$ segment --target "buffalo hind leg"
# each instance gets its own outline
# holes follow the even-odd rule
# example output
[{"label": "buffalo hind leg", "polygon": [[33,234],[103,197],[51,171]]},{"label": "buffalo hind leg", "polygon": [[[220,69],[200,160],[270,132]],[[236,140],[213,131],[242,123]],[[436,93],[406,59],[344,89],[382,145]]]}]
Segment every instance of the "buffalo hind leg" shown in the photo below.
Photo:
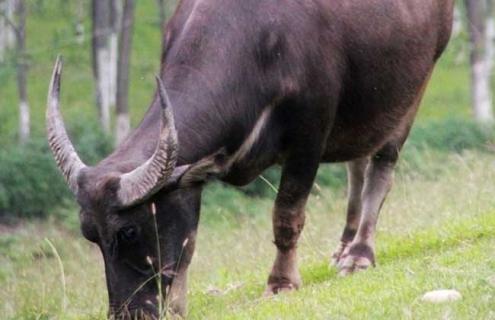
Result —
[{"label": "buffalo hind leg", "polygon": [[375,232],[379,213],[385,199],[392,186],[394,169],[398,159],[400,151],[407,138],[431,74],[431,72],[426,78],[410,108],[407,117],[407,121],[403,123],[403,127],[395,134],[391,140],[387,143],[375,154],[370,159],[366,169],[363,188],[361,198],[361,214],[357,231],[351,243],[346,246],[340,257],[338,264],[341,275],[346,275],[360,269],[365,269],[372,265],[375,266],[374,242]]},{"label": "buffalo hind leg", "polygon": [[270,295],[299,288],[301,284],[301,280],[297,265],[297,242],[304,226],[305,216],[304,209],[319,166],[319,157],[310,158],[308,154],[301,154],[301,155],[290,157],[285,163],[283,168],[279,191],[277,196],[273,213],[273,228],[277,252],[275,261],[269,277],[265,295]]},{"label": "buffalo hind leg", "polygon": [[362,195],[362,202],[361,215],[358,228],[353,240],[345,249],[340,258],[338,265],[341,275],[346,275],[358,270],[367,268],[375,265],[374,244],[375,231],[379,213],[386,196],[391,188],[394,170],[402,143],[387,143],[381,150],[372,157],[366,171]]},{"label": "buffalo hind leg", "polygon": [[340,240],[340,243],[336,250],[332,256],[332,260],[335,265],[338,265],[344,252],[353,240],[356,234],[360,222],[362,207],[362,193],[364,185],[366,170],[369,162],[369,158],[361,158],[347,163],[348,189],[348,200],[346,224]]}]

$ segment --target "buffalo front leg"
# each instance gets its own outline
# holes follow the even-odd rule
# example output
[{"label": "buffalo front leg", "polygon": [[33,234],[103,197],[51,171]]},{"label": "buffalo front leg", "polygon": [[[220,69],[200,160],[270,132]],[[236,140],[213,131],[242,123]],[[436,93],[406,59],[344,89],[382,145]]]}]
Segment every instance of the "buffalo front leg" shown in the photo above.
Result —
[{"label": "buffalo front leg", "polygon": [[168,311],[171,315],[173,319],[178,319],[185,318],[187,311],[187,268],[178,272],[174,279],[172,284],[170,288],[169,296],[167,301],[168,303]]},{"label": "buffalo front leg", "polygon": [[361,215],[357,231],[351,243],[347,245],[340,258],[338,265],[341,275],[345,275],[361,269],[365,269],[375,264],[374,245],[374,241],[376,226],[380,210],[385,199],[392,185],[394,168],[397,160],[400,147],[395,144],[389,143],[376,154],[372,158],[367,168],[364,183],[362,194]]},{"label": "buffalo front leg", "polygon": [[341,237],[339,246],[332,256],[332,260],[335,265],[339,263],[343,254],[354,239],[360,222],[362,207],[362,194],[364,185],[366,169],[369,162],[369,158],[361,158],[347,163],[348,189],[348,199],[346,223],[343,233]]},{"label": "buffalo front leg", "polygon": [[182,319],[186,317],[187,311],[187,278],[188,268],[192,259],[195,246],[196,232],[191,232],[184,244],[183,251],[177,268],[177,272],[174,277],[170,288],[167,288],[167,310],[173,319]]},{"label": "buffalo front leg", "polygon": [[296,160],[288,160],[283,168],[280,186],[273,213],[273,220],[274,242],[277,248],[276,258],[268,280],[268,285],[264,295],[276,294],[283,291],[287,291],[299,288],[301,284],[301,280],[297,265],[297,243],[303,228],[305,220],[304,208],[316,175],[319,163],[318,159],[302,160],[302,157]]}]

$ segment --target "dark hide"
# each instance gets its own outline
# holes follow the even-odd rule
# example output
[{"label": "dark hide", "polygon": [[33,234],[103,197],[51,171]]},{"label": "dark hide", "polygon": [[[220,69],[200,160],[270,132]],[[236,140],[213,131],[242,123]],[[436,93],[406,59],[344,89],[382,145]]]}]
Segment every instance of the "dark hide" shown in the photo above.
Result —
[{"label": "dark hide", "polygon": [[[346,1],[258,1],[183,0],[168,25],[161,72],[172,100],[180,144],[180,164],[193,163],[223,147],[231,153],[235,152],[250,132],[265,107],[275,102],[277,107],[266,128],[250,154],[250,159],[244,159],[250,166],[239,165],[243,171],[233,174],[243,181],[245,169],[254,176],[281,158],[293,139],[303,133],[291,131],[291,122],[300,121],[299,113],[310,120],[311,126],[331,127],[321,160],[325,162],[342,162],[372,154],[380,148],[395,131],[403,129],[414,114],[409,109],[447,43],[450,34],[452,1],[398,0]],[[146,160],[154,150],[159,122],[159,107],[155,101],[139,127],[125,143],[101,164],[127,171]],[[304,106],[302,110],[293,108],[295,104]]]}]

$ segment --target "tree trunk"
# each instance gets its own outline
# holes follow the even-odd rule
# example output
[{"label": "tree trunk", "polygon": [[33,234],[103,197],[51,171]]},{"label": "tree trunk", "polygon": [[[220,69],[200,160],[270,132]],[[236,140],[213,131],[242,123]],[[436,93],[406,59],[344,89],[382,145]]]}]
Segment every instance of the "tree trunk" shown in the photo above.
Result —
[{"label": "tree trunk", "polygon": [[473,112],[476,120],[481,123],[493,122],[494,116],[492,106],[491,79],[491,68],[493,56],[493,44],[489,38],[493,28],[487,25],[487,20],[489,16],[487,13],[487,0],[466,0],[466,5],[468,20],[471,48],[471,83]]},{"label": "tree trunk", "polygon": [[157,3],[159,11],[159,21],[162,41],[161,42],[161,51],[163,51],[165,47],[165,33],[166,15],[165,0],[157,0]]},{"label": "tree trunk", "polygon": [[110,133],[110,109],[113,95],[111,83],[111,74],[112,70],[110,61],[111,57],[110,40],[110,36],[112,31],[110,21],[110,3],[106,0],[92,0],[92,48],[93,72],[96,86],[95,90],[96,102],[99,114],[99,118],[103,129],[106,133]]},{"label": "tree trunk", "polygon": [[16,38],[14,29],[11,24],[14,20],[15,0],[0,0],[0,56],[0,62],[5,61],[7,51],[15,47]]},{"label": "tree trunk", "polygon": [[460,9],[458,4],[456,2],[454,9],[454,16],[452,32],[452,38],[459,36],[463,29],[462,13]]},{"label": "tree trunk", "polygon": [[[487,71],[489,79],[493,71],[495,60],[495,0],[488,0],[488,11],[487,9],[488,14],[486,22],[486,54],[485,59],[487,63]],[[493,92],[492,97],[493,99]]]},{"label": "tree trunk", "polygon": [[166,18],[165,9],[165,0],[157,0],[158,9],[159,13],[159,18],[160,26],[161,30],[163,30],[165,23]]},{"label": "tree trunk", "polygon": [[134,19],[134,0],[125,0],[123,14],[122,25],[119,43],[119,52],[117,76],[117,114],[116,137],[116,145],[120,144],[127,136],[130,130],[130,122],[128,110],[128,99],[129,77],[129,72],[130,58],[132,43],[132,35]]},{"label": "tree trunk", "polygon": [[17,80],[19,99],[19,137],[21,143],[25,143],[29,139],[30,133],[30,112],[27,95],[27,69],[28,69],[26,52],[25,47],[25,41],[26,9],[24,0],[17,0],[17,5],[16,12],[18,23],[17,22],[16,39],[17,63]]},{"label": "tree trunk", "polygon": [[117,80],[118,49],[119,51],[118,43],[118,39],[120,31],[121,26],[122,14],[122,0],[110,0],[110,25],[111,31],[109,37],[109,46],[110,54],[108,64],[109,62],[110,84],[110,106],[115,108],[116,102]]},{"label": "tree trunk", "polygon": [[84,17],[84,11],[85,13],[84,6],[84,1],[82,0],[77,0],[76,7],[76,24],[75,28],[76,34],[76,42],[81,46],[84,42],[85,38]]},{"label": "tree trunk", "polygon": [[5,54],[7,50],[7,46],[6,41],[8,29],[11,27],[6,23],[7,15],[7,2],[3,0],[0,0],[0,63],[4,61],[5,59]]}]

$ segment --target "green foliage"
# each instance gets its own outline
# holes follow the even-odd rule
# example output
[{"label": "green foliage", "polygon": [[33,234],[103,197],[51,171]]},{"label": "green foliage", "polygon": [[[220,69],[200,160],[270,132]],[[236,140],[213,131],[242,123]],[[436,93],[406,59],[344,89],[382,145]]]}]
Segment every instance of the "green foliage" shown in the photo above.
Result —
[{"label": "green foliage", "polygon": [[[50,210],[59,207],[66,207],[70,205],[72,196],[56,166],[46,141],[40,139],[36,139],[25,145],[12,145],[0,150],[0,215],[14,217],[39,217],[46,216]],[[101,131],[93,126],[82,126],[75,131],[80,132],[75,136],[82,137],[75,142],[83,159],[89,163],[94,163],[109,151],[111,147],[109,139],[105,139]]]},{"label": "green foliage", "polygon": [[463,118],[444,118],[446,119],[425,121],[419,123],[415,126],[407,143],[407,147],[416,150],[430,148],[446,152],[460,152],[467,149],[478,149],[480,150],[487,149],[495,143],[495,131],[493,127],[484,127],[471,120]]},{"label": "green foliage", "polygon": [[50,156],[46,149],[46,144],[38,142],[32,142],[27,145],[22,147],[12,147],[1,150],[0,155],[0,212],[2,215],[17,216],[39,216],[43,214],[45,210],[62,201],[69,196],[60,175],[53,164],[53,160]]},{"label": "green foliage", "polygon": [[[62,212],[61,208],[72,208],[73,199],[56,167],[47,145],[43,138],[38,138],[26,145],[9,145],[0,151],[0,213],[5,216],[16,217],[45,217],[51,212]],[[447,155],[451,153],[461,153],[467,150],[489,151],[495,143],[495,131],[491,128],[483,128],[472,121],[460,118],[448,118],[444,120],[424,121],[415,126],[402,155],[401,171],[409,172],[422,170],[424,174],[434,176],[442,166],[433,167],[436,162],[430,158],[432,153],[437,153]],[[219,183],[213,183],[206,188],[205,206],[213,206],[219,203],[223,204],[221,211],[232,215],[244,211],[254,199],[244,201],[240,195],[244,194],[254,198],[273,199],[280,179],[280,168],[276,167],[266,171],[262,176],[266,179],[258,178],[246,187],[236,189]],[[84,161],[89,164],[95,164],[112,150],[111,137],[106,137],[94,122],[82,119],[71,129],[71,135],[77,138],[74,142]],[[346,184],[346,173],[343,165],[325,164],[320,167],[316,182],[315,191],[321,188],[335,190],[344,188]],[[225,220],[225,214],[209,217],[210,222],[219,221],[215,216]],[[425,168],[425,163],[432,162],[431,166]]]}]

